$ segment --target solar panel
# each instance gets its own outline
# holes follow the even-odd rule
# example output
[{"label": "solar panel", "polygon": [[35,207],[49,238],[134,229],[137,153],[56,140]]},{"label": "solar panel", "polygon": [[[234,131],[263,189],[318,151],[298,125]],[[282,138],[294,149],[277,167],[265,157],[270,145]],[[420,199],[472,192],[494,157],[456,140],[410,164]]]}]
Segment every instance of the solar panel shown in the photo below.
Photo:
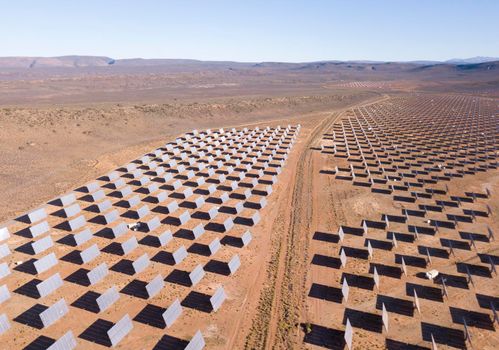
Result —
[{"label": "solar panel", "polygon": [[31,246],[35,254],[38,254],[45,251],[51,247],[53,246],[53,242],[50,236],[45,237],[31,243]]},{"label": "solar panel", "polygon": [[58,263],[58,261],[54,253],[50,253],[34,262],[34,265],[38,275],[48,270],[54,266]]},{"label": "solar panel", "polygon": [[138,218],[142,218],[149,214],[150,211],[148,206],[146,205],[144,205],[136,210]]},{"label": "solar panel", "polygon": [[384,303],[382,303],[382,318],[383,324],[385,328],[386,332],[388,332],[389,327],[388,323],[389,321],[389,317],[385,307]]},{"label": "solar panel", "polygon": [[1,263],[0,266],[0,279],[1,279],[9,275],[10,275],[11,272],[9,268],[7,263]]},{"label": "solar panel", "polygon": [[100,213],[104,212],[112,207],[112,204],[110,200],[105,200],[101,202],[96,204],[97,205],[97,209],[99,213]]},{"label": "solar panel", "polygon": [[342,289],[341,289],[343,297],[344,297],[346,303],[348,300],[349,292],[349,288],[346,277],[343,280]]},{"label": "solar panel", "polygon": [[73,237],[76,243],[76,246],[79,246],[92,239],[93,235],[89,228],[84,230],[74,235],[73,236]]},{"label": "solar panel", "polygon": [[190,215],[189,211],[185,210],[178,218],[178,219],[181,225],[183,225],[187,223],[190,219],[191,218]]},{"label": "solar panel", "polygon": [[188,254],[186,249],[183,245],[176,250],[176,251],[172,253],[173,258],[175,262],[175,265],[179,264],[181,262],[186,258]]},{"label": "solar panel", "polygon": [[221,244],[219,238],[215,238],[208,246],[210,253],[210,255],[214,255],[221,247]]},{"label": "solar panel", "polygon": [[129,186],[125,186],[127,187],[123,188],[118,192],[120,193],[122,197],[125,197],[131,194],[132,194],[132,188]]},{"label": "solar panel", "polygon": [[124,179],[121,178],[113,182],[115,188],[117,189],[122,187],[126,185],[126,181],[125,183]]},{"label": "solar panel", "polygon": [[347,257],[343,248],[341,248],[340,258],[341,264],[341,265],[343,268],[346,267],[347,259]]},{"label": "solar panel", "polygon": [[168,193],[166,191],[162,191],[158,193],[155,197],[158,203],[164,202],[168,197]]},{"label": "solar panel", "polygon": [[202,224],[198,224],[192,231],[195,239],[197,239],[203,235],[205,231],[204,226]]},{"label": "solar panel", "polygon": [[166,325],[168,328],[172,326],[176,319],[181,315],[182,311],[182,307],[180,302],[177,298],[167,309],[163,314],[162,316],[164,320]]},{"label": "solar panel", "polygon": [[6,314],[1,314],[0,317],[0,335],[4,333],[11,328],[11,326],[9,322]]},{"label": "solar panel", "polygon": [[344,233],[343,228],[341,225],[338,231],[338,234],[340,242],[342,242],[344,239],[345,234]]},{"label": "solar panel", "polygon": [[113,181],[119,178],[120,175],[119,174],[117,171],[112,171],[114,172],[111,172],[106,175],[108,179],[108,181]]},{"label": "solar panel", "polygon": [[146,269],[149,266],[150,262],[149,257],[147,253],[145,253],[132,263],[135,273],[139,273]]},{"label": "solar panel", "polygon": [[239,268],[241,264],[239,256],[237,254],[233,256],[233,257],[228,263],[228,265],[231,275],[235,273]]},{"label": "solar panel", "polygon": [[75,202],[76,201],[76,197],[74,193],[71,193],[61,197],[60,196],[60,200],[63,206],[67,206]]},{"label": "solar panel", "polygon": [[75,338],[71,330],[70,330],[49,347],[48,346],[47,350],[71,350],[76,348],[77,347],[77,343]]},{"label": "solar panel", "polygon": [[0,259],[1,259],[5,257],[10,255],[11,253],[11,252],[7,244],[1,244],[0,247]]},{"label": "solar panel", "polygon": [[112,231],[115,238],[117,238],[123,235],[128,232],[128,228],[126,224],[123,222],[112,228]]},{"label": "solar panel", "polygon": [[412,291],[414,292],[414,301],[415,307],[421,315],[420,302],[418,296],[416,292],[416,290]]},{"label": "solar panel", "polygon": [[166,246],[173,238],[172,234],[170,230],[166,230],[160,235],[158,237],[160,244],[162,247]]},{"label": "solar panel", "polygon": [[102,263],[87,273],[87,276],[91,285],[93,285],[97,283],[107,276],[108,272],[108,268],[106,263]]},{"label": "solar panel", "polygon": [[252,215],[251,220],[252,220],[253,224],[254,225],[258,224],[261,219],[259,212],[258,211],[256,212]]},{"label": "solar panel", "polygon": [[10,298],[10,294],[7,285],[4,285],[0,286],[0,304],[2,304],[2,303]]},{"label": "solar panel", "polygon": [[159,274],[150,282],[146,285],[146,288],[149,298],[151,298],[158,294],[164,286],[165,284],[162,276]]},{"label": "solar panel", "polygon": [[68,313],[68,309],[64,297],[58,301],[42,312],[40,314],[40,318],[45,328],[48,327],[56,322],[61,318]]},{"label": "solar panel", "polygon": [[212,306],[213,311],[215,311],[216,312],[221,306],[225,300],[226,299],[226,295],[224,290],[222,286],[220,286],[215,292],[213,296],[210,298],[210,302]]},{"label": "solar panel", "polygon": [[376,267],[374,267],[373,276],[374,281],[377,288],[379,291],[380,285],[380,278],[378,273]]},{"label": "solar panel", "polygon": [[116,210],[112,210],[104,215],[104,220],[106,224],[108,224],[112,223],[118,219],[119,217],[119,212]]},{"label": "solar panel", "polygon": [[251,241],[252,240],[252,236],[250,231],[246,231],[241,237],[242,243],[243,241],[243,246],[247,246]]},{"label": "solar panel", "polygon": [[86,220],[84,216],[82,215],[79,216],[67,222],[72,232],[79,229],[86,225]]},{"label": "solar panel", "polygon": [[369,259],[372,259],[373,257],[373,249],[369,240],[368,239],[368,244],[367,248],[369,256]]},{"label": "solar panel", "polygon": [[401,259],[402,269],[405,276],[407,276],[407,270],[404,258],[402,256]]},{"label": "solar panel", "polygon": [[48,224],[47,221],[44,221],[40,223],[30,227],[29,230],[31,234],[32,237],[34,238],[43,234],[44,234],[50,230],[48,229],[50,229]]},{"label": "solar panel", "polygon": [[64,207],[64,212],[66,216],[66,217],[70,217],[74,216],[80,212],[81,210],[81,209],[78,203],[76,203],[72,205],[65,208]]},{"label": "solar panel", "polygon": [[353,349],[352,348],[353,332],[353,330],[351,324],[348,318],[347,318],[345,331],[344,338],[347,346],[349,350]]},{"label": "solar panel", "polygon": [[189,273],[189,277],[191,281],[192,286],[194,286],[204,277],[205,273],[201,265],[199,264],[193,269],[191,273]]},{"label": "solar panel", "polygon": [[114,304],[120,297],[120,295],[117,290],[115,286],[114,285],[111,287],[105,292],[96,299],[97,304],[98,304],[100,312],[104,311]]},{"label": "solar panel", "polygon": [[126,314],[123,318],[118,321],[111,329],[109,329],[107,333],[113,347],[117,345],[133,328],[133,325],[131,320],[128,314]]},{"label": "solar panel", "polygon": [[184,350],[200,350],[204,348],[206,344],[201,332],[201,331],[198,330],[186,347],[185,346]]},{"label": "solar panel", "polygon": [[29,221],[32,223],[45,219],[47,216],[45,209],[46,208],[40,208],[38,209],[33,211],[27,214]]},{"label": "solar panel", "polygon": [[131,238],[121,244],[121,245],[124,255],[126,255],[131,252],[136,248],[138,247],[138,243],[136,238],[137,237],[133,236]]},{"label": "solar panel", "polygon": [[10,235],[9,231],[7,227],[1,227],[0,230],[0,241],[3,241],[9,238],[10,236]]},{"label": "solar panel", "polygon": [[430,336],[431,334],[432,349],[433,350],[438,350],[436,342],[435,342],[433,334],[431,332]]},{"label": "solar panel", "polygon": [[81,258],[83,262],[84,263],[88,263],[90,262],[100,255],[100,251],[97,245],[98,244],[93,244],[93,245],[84,250],[80,253]]},{"label": "solar panel", "polygon": [[159,217],[156,216],[147,222],[146,224],[148,231],[152,231],[161,226],[161,221],[160,223]]},{"label": "solar panel", "polygon": [[63,285],[63,281],[61,278],[59,273],[57,273],[43,281],[37,284],[36,287],[40,296],[42,298],[52,293]]}]

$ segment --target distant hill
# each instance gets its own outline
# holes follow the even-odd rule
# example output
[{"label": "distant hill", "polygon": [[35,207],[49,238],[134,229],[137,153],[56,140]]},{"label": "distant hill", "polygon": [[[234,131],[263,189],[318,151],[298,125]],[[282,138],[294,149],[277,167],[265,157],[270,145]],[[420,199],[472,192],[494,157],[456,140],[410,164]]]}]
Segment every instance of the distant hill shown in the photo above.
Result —
[{"label": "distant hill", "polygon": [[62,56],[58,57],[0,57],[0,68],[27,68],[68,67],[87,67],[106,66],[114,62],[113,58],[97,56]]},{"label": "distant hill", "polygon": [[460,59],[456,58],[445,61],[445,63],[456,64],[460,65],[463,64],[475,64],[484,63],[488,62],[499,61],[499,57],[489,57],[477,56],[472,58]]}]

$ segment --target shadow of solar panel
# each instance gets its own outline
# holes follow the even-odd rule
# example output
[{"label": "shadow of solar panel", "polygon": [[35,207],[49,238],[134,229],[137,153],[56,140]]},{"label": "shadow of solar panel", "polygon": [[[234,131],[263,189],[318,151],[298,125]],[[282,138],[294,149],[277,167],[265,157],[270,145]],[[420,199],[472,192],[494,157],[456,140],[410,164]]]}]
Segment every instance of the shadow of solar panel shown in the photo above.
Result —
[{"label": "shadow of solar panel", "polygon": [[83,286],[88,286],[90,285],[90,281],[88,277],[88,273],[90,272],[88,269],[80,268],[65,278],[64,280],[73,283]]},{"label": "shadow of solar panel", "polygon": [[50,348],[54,343],[55,345],[55,340],[51,338],[42,335],[38,337],[25,347],[24,346],[23,350],[46,350]]},{"label": "shadow of solar panel", "polygon": [[134,318],[133,320],[156,328],[165,329],[166,325],[162,315],[165,311],[165,309],[161,307],[151,304],[147,304]]},{"label": "shadow of solar panel", "polygon": [[212,259],[205,264],[204,269],[205,271],[214,273],[222,275],[229,276],[231,273],[227,263],[222,261]]},{"label": "shadow of solar panel", "polygon": [[385,345],[387,350],[432,350],[429,348],[417,345],[406,343],[399,341],[391,339],[386,339]]},{"label": "shadow of solar panel", "polygon": [[434,339],[437,344],[442,344],[460,349],[466,349],[466,344],[465,339],[464,332],[460,330],[441,326],[424,322],[421,322],[422,336],[423,340],[431,342],[432,334]]},{"label": "shadow of solar panel", "polygon": [[468,281],[466,277],[462,276],[453,275],[445,274],[440,272],[438,276],[434,279],[434,283],[437,284],[442,285],[442,279],[445,279],[445,285],[449,287],[449,286],[457,288],[465,289],[469,289]]},{"label": "shadow of solar panel", "polygon": [[350,287],[355,287],[368,290],[373,290],[375,284],[374,279],[370,276],[365,276],[347,273],[342,273],[341,280],[341,284],[345,278],[346,278]]},{"label": "shadow of solar panel", "polygon": [[164,282],[163,277],[159,274],[145,286],[147,293],[148,297],[151,298],[158,294],[162,289],[164,286]]},{"label": "shadow of solar panel", "polygon": [[87,291],[87,292],[77,299],[70,305],[93,313],[97,313],[100,311],[99,306],[97,302],[97,298],[101,295],[98,295],[100,294],[93,291]]},{"label": "shadow of solar panel", "polygon": [[339,236],[336,234],[326,232],[322,232],[316,231],[314,234],[312,239],[325,242],[332,243],[338,243],[339,241]]},{"label": "shadow of solar panel", "polygon": [[382,310],[382,305],[384,304],[387,311],[395,313],[402,315],[413,317],[414,313],[414,304],[412,300],[407,300],[393,297],[379,294],[378,293],[376,301],[376,307],[378,310]]},{"label": "shadow of solar panel", "polygon": [[50,269],[59,263],[54,253],[51,253],[33,262],[33,264],[37,274],[40,274]]},{"label": "shadow of solar panel", "polygon": [[[310,332],[306,332],[303,340],[305,343],[314,345],[329,349],[338,350],[343,350],[345,347],[344,332],[342,331],[325,327],[314,324],[311,324],[310,328]],[[301,324],[302,328],[304,329],[307,327],[305,324]]]},{"label": "shadow of solar panel", "polygon": [[182,306],[200,311],[207,313],[209,313],[214,310],[210,301],[211,296],[206,294],[193,291],[191,291],[184,299],[181,303]]},{"label": "shadow of solar panel", "polygon": [[418,253],[424,255],[428,254],[426,253],[428,252],[430,256],[435,257],[446,259],[450,258],[449,257],[449,251],[445,249],[430,247],[418,245]]},{"label": "shadow of solar panel", "polygon": [[185,350],[187,345],[189,344],[189,342],[185,340],[177,338],[167,335],[163,335],[156,345],[154,346],[153,350]]},{"label": "shadow of solar panel", "polygon": [[457,270],[460,273],[467,273],[468,270],[471,275],[473,275],[483,277],[492,278],[492,276],[491,271],[490,271],[488,266],[484,266],[458,262],[457,264],[456,262]]},{"label": "shadow of solar panel", "polygon": [[39,296],[43,298],[44,297],[54,292],[63,285],[63,282],[61,278],[59,273],[57,273],[43,281],[37,284],[36,287],[38,291]]},{"label": "shadow of solar panel", "polygon": [[452,239],[440,238],[440,242],[441,246],[450,248],[463,250],[470,251],[471,249],[470,243],[467,241],[454,240]]},{"label": "shadow of solar panel", "polygon": [[402,274],[401,268],[397,266],[393,266],[374,263],[370,263],[369,273],[373,274],[374,273],[374,269],[375,267],[379,275],[400,279]]},{"label": "shadow of solar panel", "polygon": [[343,249],[347,257],[351,257],[361,259],[367,260],[369,258],[369,254],[368,250],[344,246],[342,246],[342,251]]},{"label": "shadow of solar panel", "polygon": [[339,269],[341,266],[341,262],[339,258],[327,256],[319,254],[314,254],[314,255],[311,262],[313,265],[317,265],[332,268]]},{"label": "shadow of solar panel", "polygon": [[108,347],[110,347],[114,344],[112,344],[107,332],[113,327],[113,323],[109,321],[101,319],[97,319],[94,323],[87,328],[84,332],[79,335],[79,338],[101,345]]},{"label": "shadow of solar panel", "polygon": [[108,336],[111,342],[112,346],[116,346],[123,338],[127,336],[129,332],[133,329],[133,325],[131,320],[128,314],[126,314],[123,318],[118,321],[113,327],[107,331]]},{"label": "shadow of solar panel", "polygon": [[391,241],[387,241],[379,240],[371,238],[366,238],[364,242],[364,246],[367,247],[369,243],[370,244],[372,248],[377,249],[383,250],[390,251],[393,249],[393,242]]},{"label": "shadow of solar panel", "polygon": [[419,298],[427,299],[434,301],[443,302],[442,289],[429,286],[427,286],[406,282],[406,295],[412,297],[415,290]]},{"label": "shadow of solar panel", "polygon": [[25,311],[21,314],[14,318],[14,321],[38,329],[42,329],[44,326],[40,317],[40,314],[48,309],[48,307],[44,305],[39,304],[35,304],[35,305]]},{"label": "shadow of solar panel", "polygon": [[343,324],[346,324],[346,320],[349,319],[350,323],[351,323],[352,327],[359,328],[378,333],[382,333],[382,317],[379,315],[361,311],[348,308],[346,308],[344,314],[343,320]]},{"label": "shadow of solar panel", "polygon": [[463,319],[465,319],[468,327],[473,327],[490,330],[494,330],[494,321],[489,314],[475,311],[467,310],[459,308],[453,307],[449,307],[450,312],[453,322],[459,324],[464,325]]},{"label": "shadow of solar panel", "polygon": [[399,264],[401,264],[403,259],[406,265],[411,266],[422,268],[424,268],[427,266],[427,262],[425,258],[420,257],[405,255],[399,254],[395,254],[395,262]]},{"label": "shadow of solar panel", "polygon": [[342,294],[341,289],[320,284],[316,283],[313,283],[310,289],[308,296],[314,298],[328,301],[332,302],[341,303],[343,299],[343,295]]},{"label": "shadow of solar panel", "polygon": [[213,296],[210,298],[210,302],[213,310],[214,311],[216,312],[221,306],[225,300],[226,299],[226,295],[224,289],[220,286],[215,292]]}]

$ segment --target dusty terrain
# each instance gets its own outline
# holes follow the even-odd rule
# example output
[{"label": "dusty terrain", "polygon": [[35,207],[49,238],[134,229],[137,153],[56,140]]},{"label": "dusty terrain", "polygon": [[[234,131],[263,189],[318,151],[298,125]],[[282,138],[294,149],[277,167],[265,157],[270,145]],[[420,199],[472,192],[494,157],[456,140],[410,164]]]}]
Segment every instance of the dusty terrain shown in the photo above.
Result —
[{"label": "dusty terrain", "polygon": [[[430,268],[408,266],[408,275],[397,278],[382,275],[379,291],[372,284],[372,272],[366,259],[349,257],[346,269],[332,267],[339,258],[341,245],[366,250],[365,238],[348,234],[341,243],[337,233],[340,226],[361,227],[361,220],[381,220],[381,214],[398,212],[408,206],[394,201],[389,197],[320,171],[349,167],[348,159],[335,157],[322,147],[333,143],[328,137],[339,121],[353,116],[365,106],[381,111],[398,105],[404,98],[427,102],[433,98],[442,102],[434,118],[463,112],[462,106],[450,102],[458,96],[482,96],[481,109],[497,119],[497,70],[487,74],[479,69],[475,80],[452,75],[447,67],[419,68],[424,76],[414,79],[413,73],[401,76],[398,70],[373,76],[381,71],[357,67],[354,74],[346,64],[338,74],[334,64],[303,67],[299,70],[264,64],[258,66],[217,67],[205,72],[195,66],[186,71],[175,66],[175,71],[158,72],[158,68],[137,72],[116,66],[120,74],[110,74],[95,68],[76,71],[66,67],[19,73],[17,68],[4,69],[0,75],[0,127],[0,191],[3,195],[0,204],[0,220],[14,232],[26,226],[9,220],[108,172],[193,129],[301,124],[300,134],[266,208],[262,210],[262,221],[252,229],[253,243],[239,252],[242,264],[236,275],[228,277],[210,274],[203,284],[206,291],[213,291],[215,285],[223,283],[229,297],[219,312],[210,314],[189,310],[172,329],[165,330],[134,322],[135,329],[119,348],[150,348],[158,341],[158,331],[187,341],[200,328],[209,349],[256,349],[323,348],[342,349],[346,309],[363,311],[369,314],[374,328],[353,323],[353,349],[429,349],[432,345],[420,324],[435,324],[457,330],[457,338],[462,337],[463,325],[451,317],[450,308],[463,308],[492,317],[490,308],[479,303],[476,294],[486,295],[497,299],[499,287],[497,276],[473,275],[474,286],[448,286],[450,296],[442,301],[429,300],[420,294],[422,314],[414,310],[400,313],[389,307],[390,331],[379,328],[380,306],[376,304],[381,293],[412,303],[412,294],[406,293],[406,282],[441,288],[440,284],[421,279],[420,273]],[[460,223],[459,231],[486,234],[488,225],[498,235],[499,176],[496,170],[492,169],[446,182],[449,195],[462,196],[469,191],[483,192],[489,187],[491,198],[476,200],[480,208],[490,205],[492,214],[473,223]],[[432,267],[462,280],[467,274],[456,270],[456,262],[464,262],[487,268],[487,261],[478,259],[477,253],[497,259],[498,251],[496,240],[487,242],[476,239],[476,249],[456,250],[456,256],[449,259],[432,256]],[[469,325],[474,348],[495,349],[499,343],[497,334],[484,319],[477,316],[483,323],[471,319]],[[444,229],[435,237],[424,235],[417,244],[400,241],[397,253],[426,256],[416,249],[418,245],[447,249],[438,243],[439,234],[451,237],[456,231]],[[20,335],[13,340],[14,347],[25,347],[41,333],[55,339],[64,333],[55,325],[47,331],[30,332],[31,327],[14,323]],[[134,303],[132,297],[123,295],[119,305],[103,317],[114,322],[127,310],[133,318],[144,304]],[[185,295],[185,288],[169,283],[156,302],[166,308],[174,296]],[[394,252],[374,247],[374,263],[401,266],[393,258]],[[78,287],[54,295],[40,303],[48,305],[64,295],[70,305],[85,289]],[[343,274],[362,276],[354,281],[348,279],[351,294],[347,303],[341,299],[341,283]],[[462,342],[446,343],[444,337],[437,339],[438,348],[458,348]],[[389,241],[384,230],[370,229],[369,237]],[[140,277],[150,281],[159,270],[165,275],[171,271],[155,265],[154,271]],[[235,250],[225,245],[220,260],[228,260]],[[68,324],[77,329],[75,337],[85,328],[72,318]],[[7,285],[11,291],[30,279],[28,274],[14,285]],[[404,232],[404,225],[393,222],[390,231]],[[186,261],[187,271],[206,259]],[[119,278],[106,282],[124,287],[127,281]],[[8,243],[12,251],[22,243],[19,239]],[[431,79],[432,74],[443,74],[448,80]],[[417,114],[426,107],[424,102],[411,112]],[[26,259],[19,251],[9,260]],[[456,90],[454,95],[441,95],[442,90]],[[61,270],[63,279],[70,274],[70,268]],[[85,312],[79,310],[78,317],[85,317]],[[20,312],[22,304],[14,307]]]}]

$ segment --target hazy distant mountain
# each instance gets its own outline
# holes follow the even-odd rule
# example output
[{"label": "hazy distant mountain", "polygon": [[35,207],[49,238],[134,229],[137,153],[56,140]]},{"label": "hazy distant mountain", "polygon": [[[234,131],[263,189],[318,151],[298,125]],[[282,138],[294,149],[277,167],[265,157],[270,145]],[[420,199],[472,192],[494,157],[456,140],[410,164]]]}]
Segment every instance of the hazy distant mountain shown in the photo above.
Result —
[{"label": "hazy distant mountain", "polygon": [[347,65],[348,68],[357,67],[357,68],[364,67],[371,69],[371,67],[385,64],[402,65],[410,64],[424,66],[444,64],[454,65],[477,64],[494,61],[499,61],[499,58],[487,57],[476,57],[464,59],[453,59],[443,62],[427,60],[412,61],[406,62],[389,62],[365,60],[355,60],[343,61],[333,60],[310,62],[243,62],[221,61],[204,61],[189,59],[144,59],[140,58],[126,59],[115,59],[104,56],[84,56],[70,55],[72,56],[48,57],[0,57],[0,68],[14,69],[35,68],[66,68],[99,67],[115,66],[125,68],[156,67],[162,67],[165,69],[188,69],[241,68],[264,68],[287,69],[305,69],[309,68],[322,69],[330,67]]},{"label": "hazy distant mountain", "polygon": [[495,61],[499,61],[499,57],[489,57],[477,56],[475,57],[463,59],[456,58],[445,61],[445,63],[456,64],[476,64],[490,62]]}]

